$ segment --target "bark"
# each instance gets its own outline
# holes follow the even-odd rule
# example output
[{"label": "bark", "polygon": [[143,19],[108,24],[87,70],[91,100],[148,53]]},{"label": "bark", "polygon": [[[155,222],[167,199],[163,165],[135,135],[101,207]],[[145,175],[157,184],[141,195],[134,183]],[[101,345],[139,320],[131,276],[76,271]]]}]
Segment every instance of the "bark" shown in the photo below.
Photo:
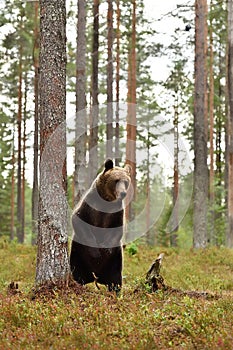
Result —
[{"label": "bark", "polygon": [[33,178],[32,201],[32,244],[36,243],[38,232],[38,209],[39,197],[38,176],[38,168],[39,146],[39,142],[38,137],[39,131],[38,108],[38,97],[39,91],[38,93],[39,70],[38,51],[39,47],[39,30],[38,26],[39,4],[36,0],[34,4],[35,8],[35,14],[34,21],[35,25],[34,30],[34,48],[33,53],[34,75],[34,133],[33,156]]},{"label": "bark", "polygon": [[153,242],[151,241],[150,232],[150,224],[151,218],[150,205],[150,163],[150,145],[149,128],[149,124],[148,122],[147,129],[147,151],[146,170],[146,233],[146,239],[148,244],[152,245]]},{"label": "bark", "polygon": [[44,284],[65,283],[70,272],[69,267],[68,254],[67,215],[68,207],[66,199],[66,189],[67,185],[66,172],[66,129],[65,125],[66,105],[66,9],[65,0],[40,0],[40,51],[39,62],[40,66],[39,95],[40,105],[39,109],[40,121],[40,185],[39,208],[38,247],[36,274],[36,285],[39,286]]},{"label": "bark", "polygon": [[[214,60],[213,45],[213,41],[212,22],[210,25],[210,44],[209,53],[210,59],[209,66],[210,64],[209,75],[209,145],[210,143],[209,151],[210,159],[209,182],[209,188],[210,206],[211,210],[210,221],[210,241],[213,242],[215,236],[214,227],[215,215],[213,207],[214,203],[214,199],[215,195],[214,190],[214,74],[213,70]],[[212,7],[212,2],[211,5]]]},{"label": "bark", "polygon": [[75,173],[74,177],[75,185],[75,202],[77,203],[85,191],[86,189],[86,146],[87,138],[86,105],[86,0],[78,0],[78,11],[77,34],[77,41],[76,64],[76,124],[75,147]]},{"label": "bark", "polygon": [[25,234],[25,181],[26,181],[25,177],[26,157],[26,127],[27,107],[27,100],[28,88],[27,73],[25,73],[24,84],[25,84],[24,91],[24,101],[23,120],[23,129],[22,148],[22,211],[21,224],[23,235],[23,240],[24,242]]},{"label": "bark", "polygon": [[227,149],[228,153],[227,157],[228,163],[228,197],[227,195],[228,203],[228,227],[226,241],[228,247],[231,248],[233,247],[233,1],[229,0],[228,3],[228,100],[229,104],[228,119],[228,142]]},{"label": "bark", "polygon": [[113,156],[113,56],[112,52],[113,48],[113,5],[112,0],[108,0],[108,15],[107,19],[108,25],[107,24],[108,30],[108,53],[107,76],[107,136],[106,153],[106,157],[108,158],[112,158]]},{"label": "bark", "polygon": [[[128,103],[127,116],[127,123],[126,130],[127,134],[126,149],[126,162],[131,166],[132,170],[131,176],[131,180],[133,192],[133,201],[136,197],[136,0],[132,0],[133,9],[132,16],[132,31],[131,38],[129,46],[128,67],[127,101]],[[126,208],[126,218],[130,221],[133,217],[133,213],[132,202]]]},{"label": "bark", "polygon": [[18,108],[17,119],[18,147],[17,170],[17,238],[19,243],[23,243],[24,239],[24,235],[22,225],[22,78],[23,80],[22,73],[22,46],[20,42],[19,55],[19,61],[18,94]]},{"label": "bark", "polygon": [[179,210],[178,200],[179,188],[179,160],[178,158],[179,154],[178,137],[179,139],[178,128],[178,96],[176,93],[176,97],[174,109],[174,122],[173,120],[174,128],[174,165],[173,182],[174,180],[173,189],[173,209],[174,207],[173,215],[173,219],[171,236],[170,238],[171,246],[177,246],[177,233],[179,226],[178,210]]},{"label": "bark", "polygon": [[97,173],[98,167],[98,116],[99,112],[98,91],[99,93],[98,83],[99,51],[99,0],[94,0],[93,9],[93,19],[94,17],[93,25],[93,30],[92,53],[92,87],[91,91],[92,95],[92,106],[90,118],[90,125],[89,148],[89,156],[90,154],[89,163],[90,174],[89,185],[93,181]]},{"label": "bark", "polygon": [[117,38],[116,49],[116,117],[115,138],[115,165],[119,167],[120,155],[120,151],[119,140],[120,136],[119,125],[119,108],[120,80],[120,2],[121,1],[117,0],[117,9],[116,13],[117,19],[116,40]]},{"label": "bark", "polygon": [[206,68],[207,46],[206,42],[207,34],[207,5],[206,0],[196,0],[195,5],[196,14],[195,21],[195,85],[194,108],[194,157],[195,155],[194,164],[194,231],[193,244],[195,248],[204,248],[207,244],[207,206],[208,184],[207,152],[206,126],[205,125],[206,99],[207,82],[206,81]]},{"label": "bark", "polygon": [[10,239],[12,240],[14,239],[15,229],[14,224],[15,226],[15,217],[14,219],[15,212],[14,214],[15,208],[15,201],[14,203],[15,197],[15,156],[14,139],[14,130],[13,132],[12,149],[12,167],[11,184],[11,228]]}]

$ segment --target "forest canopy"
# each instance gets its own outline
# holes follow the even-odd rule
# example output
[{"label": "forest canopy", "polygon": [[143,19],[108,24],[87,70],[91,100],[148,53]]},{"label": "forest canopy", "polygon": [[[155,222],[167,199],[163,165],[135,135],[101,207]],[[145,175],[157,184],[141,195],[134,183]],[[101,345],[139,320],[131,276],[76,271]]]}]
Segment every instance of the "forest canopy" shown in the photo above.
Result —
[{"label": "forest canopy", "polygon": [[[52,130],[53,141],[50,145],[58,150],[60,141],[66,142],[67,163],[62,165],[63,190],[66,196],[67,217],[78,200],[88,188],[108,157],[113,158],[116,165],[131,164],[133,171],[132,183],[134,188],[134,197],[127,210],[128,228],[128,243],[138,238],[149,244],[189,247],[203,247],[210,245],[233,247],[232,148],[232,118],[231,93],[232,41],[231,34],[232,22],[230,10],[231,1],[195,1],[172,6],[171,11],[155,17],[153,21],[148,18],[143,0],[74,1],[65,1],[64,34],[59,27],[54,40],[52,62],[61,62],[60,68],[43,76],[43,62],[42,40],[48,40],[40,24],[44,14],[41,9],[46,1],[13,1],[3,0],[1,4],[0,24],[1,28],[0,68],[1,84],[0,115],[1,126],[0,149],[0,200],[1,236],[23,243],[35,244],[37,240],[40,182],[39,169],[44,160],[42,153],[46,146],[42,141],[44,136]],[[44,92],[45,106],[41,103],[43,86],[52,73],[55,84],[50,87],[48,81]],[[172,24],[170,39],[160,29],[166,21]],[[42,109],[51,105],[51,120],[41,119]],[[162,81],[153,77],[160,76],[161,62],[166,62],[166,77]],[[53,110],[59,105],[56,126],[54,123]],[[63,96],[55,92],[55,87],[60,85]],[[55,15],[51,16],[51,25],[57,26]],[[62,135],[62,124],[65,128],[66,136]],[[56,5],[51,1],[52,14]]]}]

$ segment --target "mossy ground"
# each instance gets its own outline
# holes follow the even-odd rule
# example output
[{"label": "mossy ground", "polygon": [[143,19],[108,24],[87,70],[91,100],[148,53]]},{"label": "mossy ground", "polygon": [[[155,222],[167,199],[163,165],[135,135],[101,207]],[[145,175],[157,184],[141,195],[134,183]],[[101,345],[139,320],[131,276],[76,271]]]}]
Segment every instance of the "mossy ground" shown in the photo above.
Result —
[{"label": "mossy ground", "polygon": [[[212,248],[205,250],[195,251],[191,250],[187,251],[168,249],[151,248],[144,246],[139,246],[136,254],[132,255],[128,251],[124,251],[124,286],[120,296],[116,297],[114,293],[108,293],[103,285],[99,290],[93,285],[86,286],[77,293],[72,288],[67,291],[56,289],[50,294],[32,298],[36,263],[36,248],[32,247],[0,242],[0,350],[15,349],[121,349],[209,349],[233,349],[233,250]],[[145,278],[146,273],[151,263],[163,251],[165,255],[161,272],[166,284],[181,291],[203,291],[208,292],[195,296],[169,291],[160,291],[152,293],[140,287]],[[9,292],[8,285],[13,281],[19,284],[19,293]]]}]

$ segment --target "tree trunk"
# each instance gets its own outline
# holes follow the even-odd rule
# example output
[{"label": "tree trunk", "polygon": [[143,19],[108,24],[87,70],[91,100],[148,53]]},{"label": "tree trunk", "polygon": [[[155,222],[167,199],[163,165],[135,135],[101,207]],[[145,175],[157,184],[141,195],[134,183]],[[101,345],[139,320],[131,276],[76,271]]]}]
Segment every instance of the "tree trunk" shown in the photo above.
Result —
[{"label": "tree trunk", "polygon": [[75,147],[75,177],[74,175],[75,183],[75,202],[77,203],[80,199],[84,193],[86,189],[86,152],[87,132],[86,109],[86,0],[78,0],[78,11],[77,34],[77,41],[76,64],[76,124]]},{"label": "tree trunk", "polygon": [[[127,124],[126,128],[127,133],[126,152],[126,162],[131,165],[132,171],[131,175],[132,187],[134,192],[133,196],[133,200],[135,200],[136,194],[136,0],[132,0],[133,9],[132,14],[132,30],[131,39],[129,45],[128,68],[128,73],[127,100],[128,104],[127,117]],[[132,202],[126,208],[126,218],[130,221],[134,215],[133,213]]]},{"label": "tree trunk", "polygon": [[18,80],[18,107],[17,122],[18,136],[17,134],[18,140],[18,149],[17,170],[17,238],[19,243],[23,243],[24,239],[24,236],[22,224],[22,78],[23,80],[22,73],[22,45],[20,42],[19,55],[19,75]]},{"label": "tree trunk", "polygon": [[[209,73],[209,145],[210,143],[209,150],[210,159],[209,182],[209,190],[210,206],[211,210],[210,214],[210,231],[209,235],[211,243],[214,243],[215,239],[215,229],[214,224],[215,220],[214,201],[214,164],[214,74],[213,70],[214,60],[213,45],[213,41],[212,22],[210,25],[210,46],[209,53],[210,59],[209,66],[210,64]],[[211,4],[212,7],[212,1]]]},{"label": "tree trunk", "polygon": [[171,246],[176,247],[177,245],[177,233],[179,226],[179,206],[178,202],[179,186],[179,158],[178,160],[179,152],[179,144],[178,123],[178,116],[179,118],[178,109],[178,95],[176,91],[175,105],[174,108],[174,122],[173,120],[174,128],[174,167],[173,182],[174,180],[173,189],[173,209],[174,207],[173,215],[172,230],[170,240]]},{"label": "tree trunk", "polygon": [[11,228],[10,239],[12,240],[14,239],[15,231],[15,211],[15,189],[15,150],[14,146],[15,130],[13,130],[12,150],[12,165],[11,184]]},{"label": "tree trunk", "polygon": [[38,164],[39,150],[38,135],[39,131],[38,112],[38,94],[39,66],[38,56],[39,42],[39,30],[38,25],[39,5],[38,1],[35,1],[34,6],[35,6],[34,27],[34,48],[33,52],[34,74],[34,133],[33,156],[33,178],[32,201],[32,238],[31,242],[33,245],[36,244],[38,232],[38,206],[39,199],[38,176]]},{"label": "tree trunk", "polygon": [[194,162],[194,233],[193,242],[194,248],[204,248],[207,244],[207,207],[208,185],[207,151],[206,126],[205,127],[206,96],[207,84],[206,77],[207,37],[207,5],[206,0],[196,0],[195,5],[196,14],[195,21],[195,85],[194,108],[194,153],[195,157]]},{"label": "tree trunk", "polygon": [[117,19],[116,40],[117,38],[116,49],[116,116],[115,137],[115,165],[119,167],[120,157],[120,151],[119,140],[120,136],[119,125],[119,109],[120,81],[120,0],[117,0],[117,9],[116,13]]},{"label": "tree trunk", "polygon": [[22,148],[22,211],[21,224],[23,235],[23,242],[25,238],[25,181],[26,181],[25,177],[26,157],[26,127],[27,107],[27,100],[28,88],[27,73],[25,73],[24,84],[24,99],[23,118],[23,129]]},{"label": "tree trunk", "polygon": [[107,24],[108,32],[108,53],[107,76],[107,136],[106,153],[106,157],[108,158],[112,158],[113,156],[113,56],[112,52],[113,48],[113,5],[112,0],[108,0],[108,15],[107,20],[108,26]]},{"label": "tree trunk", "polygon": [[229,103],[228,120],[228,144],[227,148],[228,154],[227,161],[228,159],[228,197],[227,195],[228,201],[228,227],[226,241],[228,247],[231,248],[233,247],[233,0],[228,0],[228,99]]},{"label": "tree trunk", "polygon": [[99,111],[98,94],[99,90],[98,85],[98,77],[99,57],[98,59],[99,53],[99,0],[94,0],[93,11],[93,19],[94,17],[93,26],[93,30],[92,53],[92,86],[91,90],[92,96],[92,107],[90,115],[90,125],[89,148],[89,164],[90,174],[89,185],[93,181],[96,176],[98,168],[98,117]]},{"label": "tree trunk", "polygon": [[39,64],[40,68],[39,91],[39,95],[40,105],[39,109],[40,119],[40,185],[39,208],[38,247],[36,274],[36,285],[64,284],[67,280],[69,273],[67,222],[67,217],[68,207],[66,197],[67,180],[66,175],[66,128],[65,124],[66,108],[66,0],[40,0],[40,49]]}]

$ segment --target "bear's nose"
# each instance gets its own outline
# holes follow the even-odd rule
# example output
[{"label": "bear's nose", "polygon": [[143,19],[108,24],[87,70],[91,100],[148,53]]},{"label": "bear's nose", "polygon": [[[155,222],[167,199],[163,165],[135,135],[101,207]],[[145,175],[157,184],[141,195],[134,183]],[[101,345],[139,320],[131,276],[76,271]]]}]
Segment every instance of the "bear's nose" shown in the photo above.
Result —
[{"label": "bear's nose", "polygon": [[120,197],[121,195],[121,199],[124,199],[126,196],[126,192],[121,192]]}]

